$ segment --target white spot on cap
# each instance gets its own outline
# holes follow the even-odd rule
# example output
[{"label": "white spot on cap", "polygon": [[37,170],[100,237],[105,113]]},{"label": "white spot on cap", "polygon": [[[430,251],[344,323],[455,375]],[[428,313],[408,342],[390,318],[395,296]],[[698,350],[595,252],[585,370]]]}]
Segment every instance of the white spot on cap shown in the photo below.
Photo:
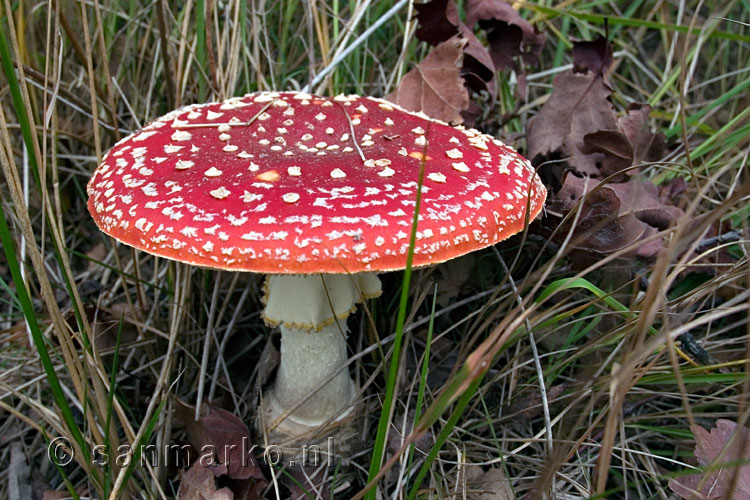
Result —
[{"label": "white spot on cap", "polygon": [[414,141],[417,146],[424,146],[427,144],[427,140],[425,136],[418,136]]},{"label": "white spot on cap", "polygon": [[137,142],[145,140],[151,136],[157,133],[157,131],[153,130],[151,131],[146,131],[142,132],[135,136],[132,140],[135,142]]},{"label": "white spot on cap", "polygon": [[304,134],[301,138],[302,141],[307,141],[312,139],[313,137],[311,134],[307,133],[308,134]]},{"label": "white spot on cap", "polygon": [[226,133],[221,133],[219,136],[219,140],[225,142],[230,140],[231,139],[231,135]]},{"label": "white spot on cap", "polygon": [[389,117],[387,117],[384,122],[386,126],[390,126],[394,125],[394,124],[393,120]]},{"label": "white spot on cap", "polygon": [[237,150],[238,148],[238,146],[234,145],[229,145],[229,144],[223,147],[223,151],[228,152],[233,152]]},{"label": "white spot on cap", "polygon": [[223,172],[215,167],[211,167],[203,173],[207,177],[217,177],[221,176]]},{"label": "white spot on cap", "polygon": [[417,128],[411,129],[412,133],[419,135],[423,135],[425,132],[425,130],[420,127],[415,127]]},{"label": "white spot on cap", "polygon": [[264,196],[262,194],[252,193],[245,190],[244,193],[241,198],[245,203],[249,203],[255,201],[261,200]]},{"label": "white spot on cap", "polygon": [[396,171],[389,167],[385,167],[382,171],[378,172],[378,175],[382,177],[390,177],[394,175]]},{"label": "white spot on cap", "polygon": [[337,168],[330,172],[330,176],[333,178],[342,178],[346,177],[346,174],[341,169]]},{"label": "white spot on cap", "polygon": [[159,194],[158,193],[156,189],[156,183],[152,182],[142,188],[142,190],[146,196],[156,196]]},{"label": "white spot on cap", "polygon": [[177,130],[172,134],[171,139],[175,141],[187,141],[191,139],[192,135],[188,131],[182,130]]},{"label": "white spot on cap", "polygon": [[243,151],[237,154],[237,157],[240,158],[245,159],[252,158],[255,156],[251,154],[243,150]]},{"label": "white spot on cap", "polygon": [[398,152],[399,155],[404,156],[408,156],[408,152],[405,147],[401,147]]},{"label": "white spot on cap", "polygon": [[272,93],[263,92],[258,95],[254,97],[253,101],[257,103],[267,103],[272,101],[276,98],[275,97]]},{"label": "white spot on cap", "polygon": [[390,104],[384,103],[379,103],[378,107],[379,106],[382,109],[388,111],[392,111],[393,109],[393,108]]},{"label": "white spot on cap", "polygon": [[322,121],[326,119],[326,115],[323,113],[318,113],[314,118],[319,121]]},{"label": "white spot on cap", "polygon": [[290,204],[295,203],[300,200],[300,195],[297,193],[287,193],[282,196],[283,201]]},{"label": "white spot on cap", "polygon": [[260,169],[259,165],[253,162],[250,162],[250,164],[248,168],[249,171],[254,172],[259,170]]},{"label": "white spot on cap", "polygon": [[229,190],[228,190],[222,186],[214,190],[210,190],[210,195],[215,198],[221,200],[226,198],[231,194]]},{"label": "white spot on cap", "polygon": [[454,159],[460,159],[463,157],[463,153],[459,150],[456,148],[446,151],[446,154],[449,158]]},{"label": "white spot on cap", "polygon": [[193,238],[197,237],[197,228],[192,227],[188,226],[185,226],[184,228],[180,230],[180,233],[189,238]]},{"label": "white spot on cap", "polygon": [[267,120],[271,118],[271,115],[266,112],[263,112],[262,114],[258,116],[258,120],[263,121]]},{"label": "white spot on cap", "polygon": [[482,150],[488,150],[488,148],[485,142],[482,137],[475,137],[477,138],[473,138],[469,139],[470,144],[476,148]]},{"label": "white spot on cap", "polygon": [[224,113],[219,112],[215,112],[211,110],[208,110],[206,114],[206,118],[209,120],[213,120],[218,118],[224,115]]},{"label": "white spot on cap", "polygon": [[287,168],[287,171],[288,175],[293,176],[301,176],[301,168],[298,166],[292,166]]},{"label": "white spot on cap", "polygon": [[355,109],[361,113],[367,113],[369,110],[363,105],[361,104]]},{"label": "white spot on cap", "polygon": [[222,133],[229,132],[231,129],[231,125],[227,123],[221,123],[217,128],[218,131]]},{"label": "white spot on cap", "polygon": [[457,171],[462,172],[469,172],[469,167],[463,162],[457,162],[451,164],[453,168]]},{"label": "white spot on cap", "polygon": [[444,174],[437,172],[433,172],[429,174],[428,173],[427,178],[435,182],[441,183],[445,183],[446,181],[446,177]]},{"label": "white spot on cap", "polygon": [[325,129],[326,134],[330,135],[334,134],[334,129],[331,127],[329,127]]}]

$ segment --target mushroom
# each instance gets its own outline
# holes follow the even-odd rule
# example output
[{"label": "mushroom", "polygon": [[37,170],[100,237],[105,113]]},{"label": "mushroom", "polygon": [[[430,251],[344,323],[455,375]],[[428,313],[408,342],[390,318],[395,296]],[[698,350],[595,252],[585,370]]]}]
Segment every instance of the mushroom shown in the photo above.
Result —
[{"label": "mushroom", "polygon": [[425,164],[413,266],[433,265],[494,244],[522,230],[541,210],[547,193],[528,161],[500,141],[472,129],[451,126],[378,99],[351,95],[328,98],[293,92],[261,92],[214,103],[192,105],[171,112],[117,143],[106,155],[88,183],[88,208],[100,229],[121,242],[156,255],[208,268],[266,273],[263,319],[282,330],[281,360],[274,386],[264,395],[264,419],[282,435],[295,437],[353,410],[357,389],[347,370],[346,318],[360,301],[381,294],[377,273],[405,268],[421,163]]}]

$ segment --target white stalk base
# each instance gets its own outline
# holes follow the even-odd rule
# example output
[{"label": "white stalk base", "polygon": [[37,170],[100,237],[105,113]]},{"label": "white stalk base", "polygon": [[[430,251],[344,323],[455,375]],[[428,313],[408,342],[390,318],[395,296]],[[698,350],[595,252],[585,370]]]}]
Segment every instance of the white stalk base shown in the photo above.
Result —
[{"label": "white stalk base", "polygon": [[[306,331],[281,326],[281,361],[273,388],[264,394],[264,400],[267,404],[266,417],[272,417],[272,422],[266,421],[266,425],[273,425],[277,419],[292,410],[279,426],[308,431],[316,429],[335,416],[342,418],[350,412],[357,393],[356,388],[345,365],[348,358],[345,332],[338,327],[345,328],[345,319],[314,332]],[[324,383],[339,369],[329,382]]]}]

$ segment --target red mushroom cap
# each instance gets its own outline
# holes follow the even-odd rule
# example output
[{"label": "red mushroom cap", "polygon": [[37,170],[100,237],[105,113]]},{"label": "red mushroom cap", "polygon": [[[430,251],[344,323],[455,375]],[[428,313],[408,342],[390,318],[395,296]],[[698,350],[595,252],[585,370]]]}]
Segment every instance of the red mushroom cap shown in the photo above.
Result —
[{"label": "red mushroom cap", "polygon": [[475,130],[451,126],[378,99],[354,96],[320,97],[294,92],[273,93],[263,92],[214,103],[187,106],[167,114],[114,145],[88,183],[88,207],[100,229],[120,241],[150,253],[188,263],[214,268],[270,273],[296,273],[382,271],[405,268],[421,161],[426,146],[425,172],[413,265],[419,266],[442,262],[493,244],[523,230],[528,203],[531,221],[541,210],[547,193],[528,161],[505,144]]}]

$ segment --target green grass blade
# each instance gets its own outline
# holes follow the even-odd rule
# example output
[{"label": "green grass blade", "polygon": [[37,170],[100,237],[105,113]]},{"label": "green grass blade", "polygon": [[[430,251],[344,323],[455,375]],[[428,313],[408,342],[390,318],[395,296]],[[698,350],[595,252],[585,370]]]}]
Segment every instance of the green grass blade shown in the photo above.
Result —
[{"label": "green grass blade", "polygon": [[6,217],[2,201],[0,199],[0,240],[13,281],[16,286],[16,300],[20,304],[30,330],[34,344],[37,350],[44,370],[50,386],[54,400],[61,412],[63,421],[70,432],[74,441],[78,444],[82,451],[84,460],[89,461],[90,457],[85,439],[75,420],[70,406],[66,398],[54,367],[41,329],[28,291],[19,266],[14,247],[13,237],[6,222]]},{"label": "green grass blade", "polygon": [[[598,24],[604,24],[605,18],[611,26],[620,26],[646,28],[656,30],[664,30],[669,32],[686,33],[695,36],[700,36],[703,30],[699,27],[693,27],[682,25],[663,23],[642,19],[570,10],[562,10],[541,5],[523,4],[528,8],[542,14],[546,15],[549,19],[553,19],[559,16],[568,16],[581,21],[585,21]],[[742,43],[750,43],[750,36],[729,32],[715,30],[709,36],[709,38],[719,38]]]},{"label": "green grass blade", "polygon": [[[424,176],[427,145],[424,146],[416,192],[415,206],[406,265],[403,278],[400,301],[396,325],[396,332],[391,363],[386,384],[386,393],[383,400],[383,407],[378,424],[378,429],[373,449],[373,453],[368,474],[368,483],[373,480],[380,470],[382,463],[389,423],[400,359],[400,352],[408,302],[414,252]],[[376,494],[376,488],[372,487],[365,496],[366,500],[375,500]],[[429,136],[429,128],[426,135]]]},{"label": "green grass blade", "polygon": [[[421,410],[423,402],[429,365],[429,359],[432,339],[434,326],[434,317],[436,308],[437,290],[437,285],[434,292],[429,322],[428,327],[426,343],[420,376],[420,381],[418,391],[414,420],[415,423],[418,422],[421,416]],[[409,448],[407,463],[407,471],[411,468],[414,450],[415,448],[413,444]]]},{"label": "green grass blade", "polygon": [[448,439],[463,413],[466,407],[474,395],[484,376],[484,373],[471,383],[466,391],[461,395],[455,408],[445,425],[441,430],[434,444],[415,478],[413,485],[406,500],[412,500],[416,497],[422,482],[426,476],[431,465],[442,447]]}]

